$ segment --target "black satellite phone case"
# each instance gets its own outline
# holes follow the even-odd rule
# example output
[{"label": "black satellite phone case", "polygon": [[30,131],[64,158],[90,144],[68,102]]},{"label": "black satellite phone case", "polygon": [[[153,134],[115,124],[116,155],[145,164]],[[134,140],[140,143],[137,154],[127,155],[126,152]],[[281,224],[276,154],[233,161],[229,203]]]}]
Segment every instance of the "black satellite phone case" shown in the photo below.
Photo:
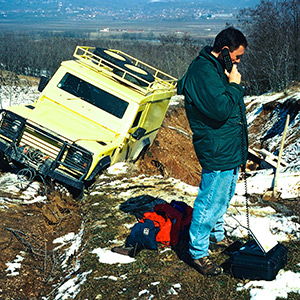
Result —
[{"label": "black satellite phone case", "polygon": [[225,66],[226,70],[230,73],[232,69],[233,65],[232,62],[229,52],[230,51],[226,48],[225,48],[221,50]]}]

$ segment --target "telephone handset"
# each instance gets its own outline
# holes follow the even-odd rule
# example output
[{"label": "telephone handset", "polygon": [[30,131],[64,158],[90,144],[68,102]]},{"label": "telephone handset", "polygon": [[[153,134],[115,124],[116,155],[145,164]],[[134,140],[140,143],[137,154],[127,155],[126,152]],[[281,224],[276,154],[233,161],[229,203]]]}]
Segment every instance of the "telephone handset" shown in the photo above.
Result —
[{"label": "telephone handset", "polygon": [[231,58],[229,53],[229,49],[227,48],[225,48],[221,50],[226,70],[230,73],[231,71],[233,66]]}]

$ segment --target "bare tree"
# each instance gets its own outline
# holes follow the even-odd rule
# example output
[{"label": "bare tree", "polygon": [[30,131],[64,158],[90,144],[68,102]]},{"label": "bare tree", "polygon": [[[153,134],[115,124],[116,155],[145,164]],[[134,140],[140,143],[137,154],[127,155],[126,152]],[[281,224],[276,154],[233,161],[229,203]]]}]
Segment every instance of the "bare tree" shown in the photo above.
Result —
[{"label": "bare tree", "polygon": [[263,1],[255,7],[242,10],[239,15],[239,19],[247,35],[249,43],[249,47],[244,62],[245,67],[244,78],[247,83],[250,93],[258,93],[265,92],[269,90],[276,91],[284,89],[294,81],[299,79],[299,61],[298,56],[300,44],[299,33],[299,26],[300,0],[278,0],[276,1]]},{"label": "bare tree", "polygon": [[25,78],[21,79],[16,73],[7,71],[0,70],[0,105],[1,109],[16,103],[20,94],[26,94],[29,92],[30,86],[29,81]]}]

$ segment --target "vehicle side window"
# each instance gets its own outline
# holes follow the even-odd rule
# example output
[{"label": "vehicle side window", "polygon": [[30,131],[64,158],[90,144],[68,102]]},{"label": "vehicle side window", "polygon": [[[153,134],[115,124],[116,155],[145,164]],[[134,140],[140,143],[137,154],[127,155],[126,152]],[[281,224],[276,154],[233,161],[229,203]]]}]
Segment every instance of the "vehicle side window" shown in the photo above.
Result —
[{"label": "vehicle side window", "polygon": [[137,114],[132,126],[132,128],[133,128],[137,126],[139,122],[143,111],[139,111]]},{"label": "vehicle side window", "polygon": [[58,87],[71,94],[94,105],[103,110],[121,119],[124,115],[129,103],[89,83],[69,73],[66,73],[62,80],[59,82]]}]

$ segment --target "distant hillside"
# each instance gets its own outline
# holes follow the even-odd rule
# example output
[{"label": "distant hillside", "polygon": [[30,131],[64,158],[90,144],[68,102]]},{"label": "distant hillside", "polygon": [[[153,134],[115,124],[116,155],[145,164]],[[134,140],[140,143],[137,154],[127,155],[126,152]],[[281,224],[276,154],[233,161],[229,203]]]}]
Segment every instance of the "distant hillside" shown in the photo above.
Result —
[{"label": "distant hillside", "polygon": [[[222,0],[212,1],[214,0],[201,0],[197,1],[183,0],[115,0],[117,1],[104,0],[100,1],[96,0],[90,0],[88,1],[82,0],[23,0],[20,8],[20,0],[1,0],[0,3],[1,7],[1,11],[9,9],[16,9],[20,10],[29,8],[34,9],[42,8],[47,9],[70,6],[77,7],[89,7],[110,8],[114,8],[121,9],[125,7],[130,8],[146,6],[148,6],[154,3],[164,6],[163,5],[167,3],[169,6],[176,7],[186,6],[195,7],[202,7],[209,8],[213,9],[222,7],[224,9],[232,8],[233,7],[228,5],[228,1]],[[259,0],[237,0],[234,2],[234,6],[241,8],[253,6],[259,3]]]},{"label": "distant hillside", "polygon": [[20,22],[30,19],[35,20],[42,18],[47,19],[52,18],[63,19],[79,19],[80,17],[84,19],[99,19],[108,17],[112,20],[117,19],[125,20],[132,19],[142,19],[157,18],[174,19],[207,17],[207,14],[232,13],[242,8],[252,6],[258,3],[258,0],[239,0],[234,2],[234,5],[228,5],[228,1],[222,0],[215,1],[211,0],[204,1],[174,0],[119,0],[115,1],[105,0],[100,1],[96,0],[85,1],[81,0],[24,0],[21,2],[18,0],[0,0],[0,22],[4,21],[14,20]]}]

